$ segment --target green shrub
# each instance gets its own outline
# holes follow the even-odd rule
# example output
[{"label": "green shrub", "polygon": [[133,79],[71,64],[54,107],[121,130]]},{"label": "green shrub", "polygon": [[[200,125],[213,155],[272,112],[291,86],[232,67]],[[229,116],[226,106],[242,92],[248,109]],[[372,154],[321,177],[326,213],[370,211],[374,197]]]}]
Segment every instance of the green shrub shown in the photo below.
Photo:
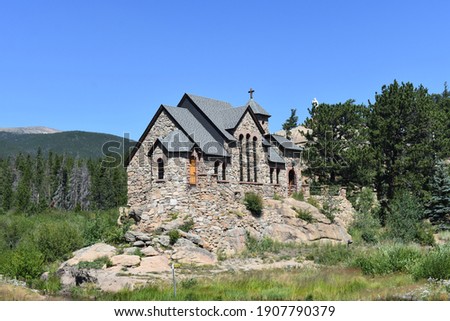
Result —
[{"label": "green shrub", "polygon": [[252,192],[247,192],[249,193],[245,193],[244,202],[245,205],[247,209],[248,210],[254,215],[259,217],[262,213],[263,207],[263,201],[261,196],[257,194]]},{"label": "green shrub", "polygon": [[251,236],[247,233],[246,240],[246,247],[248,252],[253,254],[262,255],[268,252],[274,253],[278,253],[283,247],[283,244],[272,239],[271,238],[265,237],[262,239],[257,239]]},{"label": "green shrub", "polygon": [[326,194],[322,205],[321,213],[325,215],[331,222],[334,222],[335,216],[335,215],[338,211],[338,202],[330,195],[332,194]]},{"label": "green shrub", "polygon": [[181,231],[188,232],[194,227],[194,222],[192,218],[188,219],[190,220],[184,222],[179,228]]},{"label": "green shrub", "polygon": [[309,197],[307,200],[307,204],[308,203],[313,206],[319,209],[320,209],[320,204],[317,199],[313,197]]},{"label": "green shrub", "polygon": [[34,239],[36,245],[40,252],[44,255],[44,259],[48,262],[52,262],[60,259],[64,259],[66,255],[70,254],[73,251],[83,246],[83,240],[82,235],[78,227],[67,222],[46,222],[38,226]]},{"label": "green shrub", "polygon": [[412,275],[417,279],[423,278],[444,279],[450,279],[450,248],[448,245],[434,248],[432,251],[428,252],[426,256],[414,267]]},{"label": "green shrub", "polygon": [[175,230],[170,230],[168,233],[168,235],[170,239],[170,244],[173,245],[175,244],[180,237],[180,234],[178,230],[174,229]]},{"label": "green shrub", "polygon": [[339,263],[343,263],[347,261],[351,258],[352,254],[352,250],[345,245],[341,244],[334,245],[330,244],[323,245],[311,247],[312,251],[307,257],[310,260],[314,260],[315,263],[326,265],[335,265]]},{"label": "green shrub", "polygon": [[44,271],[44,255],[35,247],[31,245],[19,245],[15,250],[10,253],[9,258],[4,258],[7,259],[8,264],[5,268],[6,274],[13,278],[21,279],[29,282],[34,279],[39,278]]},{"label": "green shrub", "polygon": [[423,209],[412,194],[407,191],[400,191],[390,203],[390,207],[389,214],[386,220],[387,234],[390,238],[407,242],[418,241],[418,236],[421,223],[420,220],[423,215]]},{"label": "green shrub", "polygon": [[358,256],[353,262],[353,266],[360,268],[364,274],[373,275],[383,275],[395,272],[409,272],[412,268],[420,259],[422,255],[421,250],[414,246],[401,244],[396,244],[392,245],[387,245],[379,247],[371,251],[366,251]]},{"label": "green shrub", "polygon": [[83,235],[85,246],[100,242],[119,244],[124,241],[124,235],[129,228],[133,223],[133,219],[128,219],[124,221],[122,226],[118,226],[116,221],[117,219],[117,214],[115,210],[105,212],[84,214],[87,218],[83,220]]},{"label": "green shrub", "polygon": [[378,213],[379,211],[379,205],[373,191],[369,188],[363,188],[361,192],[354,202],[354,207],[356,210],[354,220],[349,228],[349,232],[352,236],[354,241],[362,240],[363,242],[371,244],[377,243],[379,238],[379,233],[381,226]]},{"label": "green shrub", "polygon": [[303,201],[305,200],[304,195],[301,191],[299,192],[293,192],[291,196],[294,199],[299,201]]},{"label": "green shrub", "polygon": [[296,217],[305,221],[309,223],[313,223],[315,221],[312,214],[309,211],[301,209],[294,207],[291,208],[297,213],[296,216]]},{"label": "green shrub", "polygon": [[274,200],[282,201],[281,200],[283,199],[279,194],[275,193],[274,192],[273,199]]},{"label": "green shrub", "polygon": [[436,242],[434,236],[434,229],[431,223],[426,222],[422,222],[424,223],[419,224],[416,234],[416,240],[419,244],[423,245],[434,246]]},{"label": "green shrub", "polygon": [[106,256],[99,258],[91,262],[86,261],[82,261],[77,264],[78,268],[81,269],[102,269],[105,265],[106,267],[110,267],[113,265],[112,264],[111,260]]}]

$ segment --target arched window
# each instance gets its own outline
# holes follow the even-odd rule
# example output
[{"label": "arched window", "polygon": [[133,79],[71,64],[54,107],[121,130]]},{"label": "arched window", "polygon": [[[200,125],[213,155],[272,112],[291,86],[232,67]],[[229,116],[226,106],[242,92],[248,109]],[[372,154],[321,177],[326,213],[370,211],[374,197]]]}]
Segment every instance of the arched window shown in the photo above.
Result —
[{"label": "arched window", "polygon": [[274,168],[270,168],[270,184],[273,184],[273,178]]},{"label": "arched window", "polygon": [[243,175],[244,177],[243,170],[243,136],[242,133],[239,137],[239,157],[240,175],[240,181],[242,181],[244,180]]},{"label": "arched window", "polygon": [[251,176],[250,159],[250,134],[247,134],[246,137],[246,149],[247,173],[247,181],[250,182],[251,180]]},{"label": "arched window", "polygon": [[253,160],[254,178],[254,182],[257,182],[257,172],[258,168],[257,163],[257,139],[255,136],[253,139]]},{"label": "arched window", "polygon": [[222,180],[224,180],[225,182],[226,178],[226,163],[225,160],[222,164]]},{"label": "arched window", "polygon": [[280,171],[279,167],[276,171],[276,184],[279,184],[279,177]]},{"label": "arched window", "polygon": [[158,178],[159,180],[163,180],[164,178],[164,162],[162,158],[160,158],[157,160],[158,168]]}]

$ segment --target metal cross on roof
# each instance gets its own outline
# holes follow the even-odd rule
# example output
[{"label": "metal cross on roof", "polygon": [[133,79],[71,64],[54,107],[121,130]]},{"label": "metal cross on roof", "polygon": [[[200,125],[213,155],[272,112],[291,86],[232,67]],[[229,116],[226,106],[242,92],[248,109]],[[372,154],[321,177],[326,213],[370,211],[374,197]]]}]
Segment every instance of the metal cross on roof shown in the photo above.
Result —
[{"label": "metal cross on roof", "polygon": [[253,99],[253,93],[256,91],[251,88],[250,89],[248,92],[250,95],[250,99]]}]

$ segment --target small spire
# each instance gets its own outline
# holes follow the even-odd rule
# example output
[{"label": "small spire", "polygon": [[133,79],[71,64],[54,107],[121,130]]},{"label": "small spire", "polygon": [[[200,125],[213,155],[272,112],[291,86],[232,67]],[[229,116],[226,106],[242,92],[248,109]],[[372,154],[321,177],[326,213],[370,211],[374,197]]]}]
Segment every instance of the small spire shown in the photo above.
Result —
[{"label": "small spire", "polygon": [[253,99],[253,93],[256,91],[251,88],[250,89],[248,92],[250,95],[250,99]]}]

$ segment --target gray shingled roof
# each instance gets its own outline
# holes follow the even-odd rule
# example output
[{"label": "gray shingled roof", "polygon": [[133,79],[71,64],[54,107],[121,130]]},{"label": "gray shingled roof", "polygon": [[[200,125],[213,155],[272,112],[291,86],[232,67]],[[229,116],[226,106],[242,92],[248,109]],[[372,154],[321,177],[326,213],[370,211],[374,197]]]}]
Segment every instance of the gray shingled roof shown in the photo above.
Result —
[{"label": "gray shingled roof", "polygon": [[285,164],[285,160],[279,155],[276,148],[274,147],[269,147],[268,150],[268,158],[270,162],[279,163]]},{"label": "gray shingled roof", "polygon": [[271,141],[274,141],[279,145],[283,146],[285,149],[294,150],[300,151],[304,149],[300,147],[295,145],[292,141],[282,136],[274,134],[272,134],[270,135]]},{"label": "gray shingled roof", "polygon": [[260,105],[253,99],[250,99],[247,103],[246,105],[251,107],[254,113],[270,117],[271,115]]},{"label": "gray shingled roof", "polygon": [[262,139],[262,145],[266,147],[272,146],[269,141],[267,141],[263,136]]},{"label": "gray shingled roof", "polygon": [[218,113],[217,116],[217,121],[220,121],[221,125],[224,129],[233,129],[237,126],[239,121],[242,117],[247,109],[247,105],[242,107],[233,108],[229,110],[224,110]]},{"label": "gray shingled roof", "polygon": [[158,139],[166,149],[170,152],[187,152],[191,151],[195,144],[180,130],[176,129],[168,134],[166,137],[162,138],[158,138]]},{"label": "gray shingled roof", "polygon": [[220,110],[233,108],[233,107],[230,103],[206,97],[199,96],[191,94],[187,94],[194,102],[198,107],[202,108],[206,108],[214,110]]},{"label": "gray shingled roof", "polygon": [[224,148],[222,144],[217,141],[194,116],[187,108],[174,107],[163,105],[165,109],[175,120],[189,136],[202,150],[206,154],[211,155],[224,156],[228,156],[227,152]]},{"label": "gray shingled roof", "polygon": [[[234,108],[229,103],[205,97],[198,96],[190,94],[187,94],[200,109],[214,124],[219,130],[222,134],[225,137],[229,140],[233,141],[237,140],[226,130],[228,125],[223,122],[227,122],[226,118],[231,115],[235,114]],[[233,119],[236,117],[232,117]]]}]

